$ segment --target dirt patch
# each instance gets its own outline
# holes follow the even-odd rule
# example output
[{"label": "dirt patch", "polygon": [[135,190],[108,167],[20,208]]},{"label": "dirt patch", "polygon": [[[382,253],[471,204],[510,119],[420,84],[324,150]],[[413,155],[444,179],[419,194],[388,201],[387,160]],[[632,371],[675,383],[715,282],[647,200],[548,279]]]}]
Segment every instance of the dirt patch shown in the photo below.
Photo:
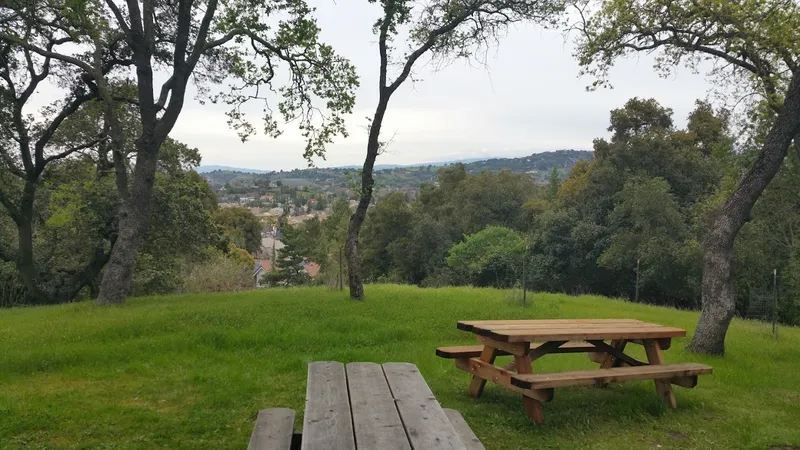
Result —
[{"label": "dirt patch", "polygon": [[685,434],[674,430],[670,430],[666,433],[672,438],[677,439],[687,439],[689,436]]}]

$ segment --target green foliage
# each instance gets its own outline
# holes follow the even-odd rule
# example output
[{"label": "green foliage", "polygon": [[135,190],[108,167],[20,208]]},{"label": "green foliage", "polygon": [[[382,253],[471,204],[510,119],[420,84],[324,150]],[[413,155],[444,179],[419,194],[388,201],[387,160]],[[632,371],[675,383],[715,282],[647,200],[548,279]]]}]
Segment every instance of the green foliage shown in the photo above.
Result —
[{"label": "green foliage", "polygon": [[242,207],[227,207],[217,209],[214,214],[214,221],[223,227],[225,235],[239,247],[244,249],[251,253],[255,253],[261,246],[261,232],[262,226],[260,221],[249,209]]},{"label": "green foliage", "polygon": [[254,263],[252,256],[244,250],[232,246],[228,249],[228,253],[224,254],[218,250],[208,249],[204,252],[204,256],[185,268],[182,274],[180,292],[196,293],[203,292],[228,292],[248,290],[254,287],[253,269]]},{"label": "green foliage", "polygon": [[499,226],[490,226],[479,232],[466,237],[464,241],[452,247],[447,258],[447,265],[469,278],[471,283],[478,286],[485,286],[508,287],[516,281],[522,264],[522,260],[526,254],[526,245],[523,239],[513,230]]},{"label": "green foliage", "polygon": [[310,279],[304,268],[305,257],[299,253],[299,249],[297,245],[298,239],[302,231],[290,227],[282,228],[283,237],[282,242],[286,245],[278,250],[278,254],[272,271],[266,275],[262,283],[272,286],[284,286],[286,287],[303,285],[308,283]]},{"label": "green foliage", "polygon": [[[259,409],[281,407],[304,411],[308,361],[403,361],[415,363],[441,405],[458,410],[487,448],[495,450],[539,449],[650,450],[660,444],[664,450],[751,449],[800,445],[798,390],[800,383],[800,328],[781,327],[776,341],[765,324],[734,319],[724,358],[705,357],[682,351],[690,338],[675,338],[665,356],[668,363],[697,362],[714,366],[715,375],[703,377],[695,389],[674,388],[679,408],[671,411],[655,392],[652,382],[623,383],[607,389],[562,388],[545,408],[545,424],[537,428],[525,417],[520,395],[489,383],[480,402],[466,394],[470,376],[432,351],[441,345],[475,345],[472,335],[456,329],[456,321],[474,318],[511,319],[633,318],[691,330],[697,321],[697,313],[596,297],[536,293],[534,306],[523,309],[505,302],[507,291],[468,288],[420,289],[406,286],[366,285],[367,302],[346,301],[345,294],[321,288],[273,289],[233,293],[134,298],[120,308],[100,308],[88,302],[59,306],[0,310],[0,335],[4,344],[0,357],[0,410],[0,443],[10,450],[38,448],[103,448],[111,443],[127,449],[182,448],[209,449],[246,448]],[[536,361],[537,373],[596,368],[584,355],[548,355]],[[645,358],[640,346],[632,346],[633,356]]]},{"label": "green foliage", "polygon": [[410,205],[406,202],[404,193],[392,193],[378,203],[370,210],[361,234],[363,272],[367,280],[373,280],[391,273],[394,268],[393,261],[389,253],[391,244],[396,241],[405,237],[410,231],[413,214]]}]

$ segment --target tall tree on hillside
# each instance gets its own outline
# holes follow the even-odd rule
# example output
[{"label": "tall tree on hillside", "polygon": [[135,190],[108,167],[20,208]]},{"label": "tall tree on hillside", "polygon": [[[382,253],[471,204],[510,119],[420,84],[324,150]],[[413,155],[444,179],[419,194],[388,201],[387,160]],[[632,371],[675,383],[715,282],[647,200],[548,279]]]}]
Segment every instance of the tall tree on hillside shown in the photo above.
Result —
[{"label": "tall tree on hillside", "polygon": [[[121,200],[117,241],[104,272],[99,298],[100,303],[120,303],[131,291],[135,256],[150,215],[153,186],[160,147],[175,124],[182,109],[190,80],[196,83],[200,96],[230,105],[229,122],[244,138],[256,131],[241,109],[251,99],[265,102],[265,131],[272,136],[279,134],[278,123],[272,108],[276,107],[286,121],[297,121],[306,139],[305,157],[319,155],[335,135],[345,133],[342,115],[351,110],[354,100],[352,92],[357,83],[353,67],[318,40],[319,30],[305,1],[259,0],[211,0],[204,2],[181,0],[176,2],[117,0],[71,2],[67,5],[53,0],[39,2],[11,2],[9,11],[4,13],[0,42],[41,58],[59,61],[104,102],[110,122],[106,131],[116,145],[122,147],[126,139],[114,105],[121,101],[135,105],[139,118],[138,131],[132,145],[136,153],[136,165],[131,174],[118,170],[118,188]],[[279,99],[265,97],[264,91],[272,91],[280,65],[288,71],[288,84],[277,90]],[[133,96],[109,87],[128,79],[133,71],[136,77],[129,83]],[[211,89],[230,80],[229,87],[215,94]],[[321,100],[327,110],[317,109],[316,100]],[[166,80],[158,86],[159,74]]]},{"label": "tall tree on hillside", "polygon": [[[400,86],[408,79],[415,64],[427,53],[438,59],[457,58],[468,58],[490,45],[513,24],[525,21],[531,21],[541,24],[550,24],[563,8],[562,0],[433,0],[415,9],[410,0],[380,0],[383,16],[375,23],[374,30],[378,36],[379,68],[378,103],[370,123],[365,160],[362,170],[358,205],[350,221],[345,248],[348,266],[350,296],[354,299],[363,299],[363,279],[359,249],[359,234],[372,198],[374,184],[373,171],[375,161],[384,144],[380,139],[381,128],[390,99]],[[392,58],[395,37],[406,28],[409,32],[410,47],[408,52],[399,58]],[[391,80],[390,67],[397,63],[401,68],[399,73]],[[368,0],[375,4],[378,0]]]},{"label": "tall tree on hillside", "polygon": [[781,166],[793,141],[800,152],[800,11],[797,1],[775,0],[746,0],[739,2],[723,2],[684,0],[604,0],[599,11],[590,16],[581,10],[582,21],[578,26],[581,32],[577,55],[585,73],[598,77],[593,86],[604,86],[610,68],[618,58],[640,52],[661,52],[656,64],[658,69],[669,72],[683,63],[695,68],[700,61],[710,60],[715,63],[710,75],[747,96],[753,94],[771,110],[770,128],[753,163],[715,216],[711,228],[705,237],[702,288],[702,313],[689,349],[702,353],[723,354],[725,336],[735,311],[735,304],[731,271],[735,238],[750,216],[754,205]]},{"label": "tall tree on hillside", "polygon": [[[102,134],[107,125],[98,114],[97,96],[83,80],[64,73],[65,64],[50,54],[54,48],[69,39],[47,31],[40,31],[41,24],[31,20],[24,20],[16,11],[16,6],[25,9],[38,7],[38,3],[10,2],[0,7],[0,205],[16,228],[15,239],[0,243],[0,262],[14,262],[30,303],[54,303],[71,299],[98,275],[109,257],[109,246],[113,246],[114,240],[109,234],[81,264],[59,274],[43,274],[41,265],[37,262],[35,238],[38,225],[42,222],[41,199],[42,182],[50,168],[66,159],[90,150],[107,151],[109,143]],[[42,93],[56,83],[64,88],[60,94]],[[61,278],[56,290],[45,288],[44,283],[52,285],[53,278]],[[50,105],[35,112],[34,105],[48,101]],[[41,54],[31,50],[31,46],[41,47]],[[65,31],[72,31],[67,23]],[[18,41],[25,38],[24,46]]]}]

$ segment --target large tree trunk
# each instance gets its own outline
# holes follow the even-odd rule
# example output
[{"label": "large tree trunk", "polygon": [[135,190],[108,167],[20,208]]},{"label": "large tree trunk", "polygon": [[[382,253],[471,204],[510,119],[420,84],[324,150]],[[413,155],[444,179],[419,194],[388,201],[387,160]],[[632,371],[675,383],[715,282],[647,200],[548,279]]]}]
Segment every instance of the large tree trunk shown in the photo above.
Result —
[{"label": "large tree trunk", "polygon": [[104,271],[97,302],[101,304],[117,304],[123,302],[125,298],[131,294],[133,286],[133,274],[137,251],[150,216],[152,191],[154,184],[158,158],[158,146],[151,139],[139,145],[134,173],[134,181],[128,198],[124,199],[119,211],[118,236]]},{"label": "large tree trunk", "polygon": [[36,189],[36,182],[28,180],[25,183],[19,205],[18,216],[15,220],[17,226],[18,236],[18,249],[16,265],[23,283],[26,289],[29,302],[33,304],[43,304],[50,303],[47,297],[41,290],[38,283],[38,273],[35,261],[33,242],[33,212]]},{"label": "large tree trunk", "polygon": [[390,94],[383,91],[370,127],[367,148],[367,155],[362,170],[362,177],[360,197],[357,207],[350,219],[345,246],[345,254],[348,266],[348,279],[351,299],[363,299],[364,295],[363,282],[359,249],[359,234],[371,200],[374,185],[373,172],[374,164],[380,149],[380,131],[387,107]]},{"label": "large tree trunk", "polygon": [[749,219],[753,206],[780,168],[786,156],[793,139],[800,130],[800,72],[793,75],[783,106],[767,136],[757,159],[720,210],[704,242],[704,264],[702,282],[702,312],[693,338],[688,348],[696,352],[722,356],[725,350],[724,343],[727,330],[735,312],[735,299],[731,277],[731,266],[735,238],[742,227]]}]

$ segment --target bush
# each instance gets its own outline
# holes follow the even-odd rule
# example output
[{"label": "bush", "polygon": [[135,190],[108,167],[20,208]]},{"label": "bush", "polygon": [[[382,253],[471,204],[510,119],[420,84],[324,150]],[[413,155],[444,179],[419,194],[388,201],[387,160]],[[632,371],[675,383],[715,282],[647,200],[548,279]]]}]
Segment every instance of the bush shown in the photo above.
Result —
[{"label": "bush", "polygon": [[26,291],[24,286],[19,278],[16,268],[12,262],[4,263],[0,262],[0,307],[10,307],[24,304],[26,299]]},{"label": "bush", "polygon": [[226,256],[217,256],[190,266],[183,280],[183,293],[243,291],[253,288],[255,283],[252,274],[254,269],[252,264],[245,265],[240,259]]}]

